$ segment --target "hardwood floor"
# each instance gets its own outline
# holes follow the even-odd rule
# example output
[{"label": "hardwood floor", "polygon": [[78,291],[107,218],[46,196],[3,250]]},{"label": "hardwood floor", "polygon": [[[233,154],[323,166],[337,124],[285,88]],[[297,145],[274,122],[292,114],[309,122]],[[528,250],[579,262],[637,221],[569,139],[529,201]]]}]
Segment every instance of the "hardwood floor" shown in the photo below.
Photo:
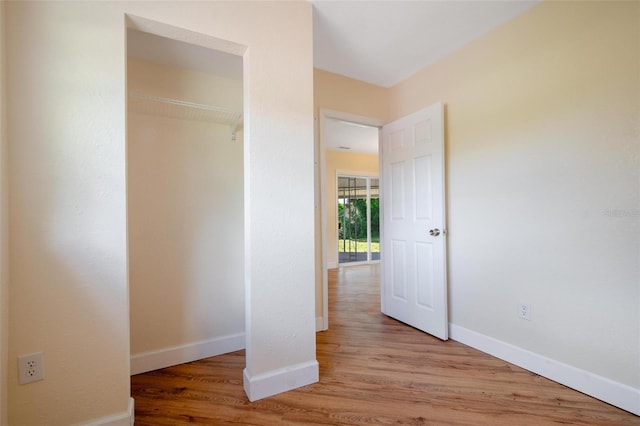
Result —
[{"label": "hardwood floor", "polygon": [[131,377],[132,395],[135,399],[135,425],[219,424],[256,425],[522,425],[572,424],[579,425],[640,425],[638,417],[454,341],[442,342],[379,313],[378,266],[359,266],[330,271],[330,331],[317,333],[317,358],[320,364],[320,382],[312,385],[252,403],[248,402],[241,385],[245,352],[241,351]]}]

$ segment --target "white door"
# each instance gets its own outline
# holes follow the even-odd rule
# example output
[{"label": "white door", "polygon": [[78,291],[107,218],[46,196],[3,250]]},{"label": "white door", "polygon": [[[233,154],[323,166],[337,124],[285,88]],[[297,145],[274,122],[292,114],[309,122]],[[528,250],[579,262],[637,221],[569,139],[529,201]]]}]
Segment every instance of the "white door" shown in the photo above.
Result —
[{"label": "white door", "polygon": [[439,103],[383,126],[381,152],[382,196],[381,200],[383,218],[382,235],[381,307],[383,313],[407,324],[444,340],[448,339],[445,218],[444,185],[444,129],[443,106]]}]

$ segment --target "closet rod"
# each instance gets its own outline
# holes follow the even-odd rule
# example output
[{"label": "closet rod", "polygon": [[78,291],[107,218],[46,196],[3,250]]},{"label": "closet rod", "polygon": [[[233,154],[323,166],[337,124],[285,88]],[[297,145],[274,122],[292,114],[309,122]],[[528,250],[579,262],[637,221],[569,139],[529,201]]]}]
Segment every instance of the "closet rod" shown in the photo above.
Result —
[{"label": "closet rod", "polygon": [[129,97],[138,100],[143,101],[154,102],[205,111],[220,115],[218,119],[212,120],[215,122],[225,123],[230,125],[231,129],[231,139],[236,141],[236,133],[242,119],[242,113],[237,112],[224,108],[214,106],[168,98],[144,94],[137,92],[129,92]]},{"label": "closet rod", "polygon": [[130,92],[130,96],[138,99],[145,100],[153,101],[175,105],[188,107],[207,110],[209,111],[225,113],[233,113],[230,110],[223,108],[208,105],[173,99],[143,94],[134,92]]}]

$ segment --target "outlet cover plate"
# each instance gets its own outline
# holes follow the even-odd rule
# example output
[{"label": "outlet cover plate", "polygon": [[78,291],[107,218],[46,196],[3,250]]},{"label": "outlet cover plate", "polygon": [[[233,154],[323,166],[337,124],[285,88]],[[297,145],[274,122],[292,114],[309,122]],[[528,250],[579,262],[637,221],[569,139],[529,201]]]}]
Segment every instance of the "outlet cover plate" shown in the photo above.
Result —
[{"label": "outlet cover plate", "polygon": [[45,379],[44,378],[44,370],[43,353],[39,352],[28,355],[23,355],[18,357],[19,384],[25,384]]},{"label": "outlet cover plate", "polygon": [[531,303],[521,302],[518,305],[518,318],[526,320],[531,321]]}]

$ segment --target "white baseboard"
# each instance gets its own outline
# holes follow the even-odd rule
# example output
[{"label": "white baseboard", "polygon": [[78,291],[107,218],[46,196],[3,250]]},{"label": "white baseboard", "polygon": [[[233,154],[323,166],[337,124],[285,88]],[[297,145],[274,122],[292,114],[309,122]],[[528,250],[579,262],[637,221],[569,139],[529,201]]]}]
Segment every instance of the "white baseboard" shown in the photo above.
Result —
[{"label": "white baseboard", "polygon": [[91,421],[87,423],[82,423],[83,426],[134,426],[134,399],[129,397],[129,400],[127,412],[104,417]]},{"label": "white baseboard", "polygon": [[316,332],[324,331],[327,330],[327,327],[325,326],[325,322],[323,317],[316,317]]},{"label": "white baseboard", "polygon": [[239,350],[245,349],[245,333],[239,333],[179,346],[171,347],[153,351],[132,355],[130,359],[131,371],[131,375],[133,375],[168,367]]},{"label": "white baseboard", "polygon": [[249,375],[246,368],[243,373],[244,381],[244,390],[251,402],[314,383],[318,382],[319,378],[319,363],[315,360],[287,367],[262,374],[253,376]]},{"label": "white baseboard", "polygon": [[543,356],[513,345],[450,323],[450,338],[469,346],[557,382],[634,414],[640,416],[640,390],[629,386]]}]

